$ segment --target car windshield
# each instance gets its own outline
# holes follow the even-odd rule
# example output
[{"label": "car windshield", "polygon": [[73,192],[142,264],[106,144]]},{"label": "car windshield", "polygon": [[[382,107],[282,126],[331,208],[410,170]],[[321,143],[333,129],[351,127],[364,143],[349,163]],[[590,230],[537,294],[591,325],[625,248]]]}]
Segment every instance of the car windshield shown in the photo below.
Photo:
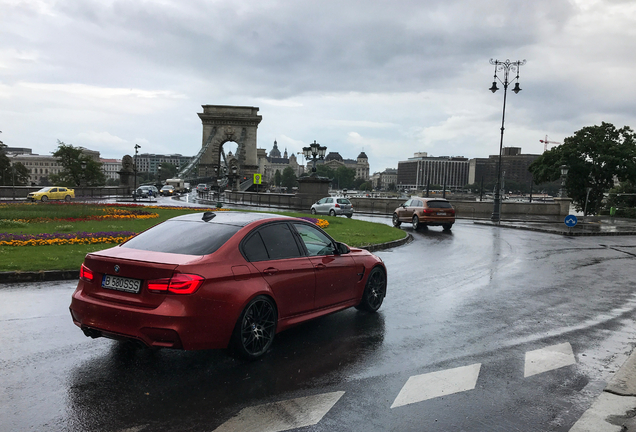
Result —
[{"label": "car windshield", "polygon": [[161,188],[163,189],[172,189],[172,186],[166,185]]},{"label": "car windshield", "polygon": [[138,235],[122,245],[122,247],[149,251],[193,255],[207,255],[213,253],[238,231],[242,227],[215,223],[208,223],[197,221],[174,221],[168,220]]},{"label": "car windshield", "polygon": [[449,202],[445,201],[428,201],[428,203],[427,203],[429,208],[452,208],[451,204]]},{"label": "car windshield", "polygon": [[47,192],[53,188],[50,187],[46,187],[41,189],[37,192]]}]

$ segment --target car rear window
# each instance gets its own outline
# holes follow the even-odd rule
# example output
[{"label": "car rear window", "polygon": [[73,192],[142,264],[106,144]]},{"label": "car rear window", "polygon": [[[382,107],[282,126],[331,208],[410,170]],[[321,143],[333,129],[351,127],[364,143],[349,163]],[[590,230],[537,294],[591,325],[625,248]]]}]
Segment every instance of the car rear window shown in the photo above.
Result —
[{"label": "car rear window", "polygon": [[350,204],[350,201],[347,199],[343,199],[339,198],[338,200],[337,198],[337,202],[340,204]]},{"label": "car rear window", "polygon": [[172,221],[168,220],[138,235],[122,245],[122,247],[149,251],[193,255],[207,255],[216,251],[241,228],[240,226],[190,221]]},{"label": "car rear window", "polygon": [[428,201],[428,207],[431,208],[452,208],[452,206],[449,202],[445,201]]}]

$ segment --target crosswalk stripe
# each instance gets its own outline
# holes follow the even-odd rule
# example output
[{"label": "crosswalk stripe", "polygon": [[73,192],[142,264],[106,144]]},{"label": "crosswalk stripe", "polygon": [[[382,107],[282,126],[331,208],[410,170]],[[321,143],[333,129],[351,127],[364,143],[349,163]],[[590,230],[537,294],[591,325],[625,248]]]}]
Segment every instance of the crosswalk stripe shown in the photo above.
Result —
[{"label": "crosswalk stripe", "polygon": [[545,372],[574,364],[576,361],[570,343],[564,343],[532,351],[527,351],[525,357],[524,378]]},{"label": "crosswalk stripe", "polygon": [[481,363],[414,376],[411,376],[403,387],[390,408],[398,407],[442,396],[474,389],[480,372]]},{"label": "crosswalk stripe", "polygon": [[344,391],[333,392],[299,398],[244,408],[237,415],[221,425],[213,432],[277,432],[314,425],[318,423],[342,396]]}]

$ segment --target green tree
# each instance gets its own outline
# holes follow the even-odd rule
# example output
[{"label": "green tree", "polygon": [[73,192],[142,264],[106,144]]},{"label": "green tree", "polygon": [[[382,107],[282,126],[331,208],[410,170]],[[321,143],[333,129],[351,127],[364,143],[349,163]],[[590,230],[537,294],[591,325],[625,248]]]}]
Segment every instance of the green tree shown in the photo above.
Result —
[{"label": "green tree", "polygon": [[566,165],[569,169],[566,180],[565,187],[568,196],[572,199],[575,206],[580,212],[585,206],[588,188],[590,188],[587,213],[592,214],[596,213],[600,210],[605,193],[613,187],[615,176],[620,181],[636,181],[636,142],[633,131],[628,126],[618,129],[612,124],[603,122],[600,126],[589,126],[575,132],[573,136],[566,138],[563,144],[544,153],[530,165],[529,170],[533,175],[535,183],[539,184],[550,181],[557,181],[560,177],[560,165]]},{"label": "green tree", "polygon": [[[82,153],[82,149],[65,143],[58,140],[58,147],[56,151],[51,154],[58,159],[63,168],[60,173],[50,175],[50,181],[57,185],[71,187],[75,187],[83,185],[90,186],[99,186],[104,185],[106,180],[101,168],[102,164]],[[83,163],[85,163],[85,169],[81,168]]]},{"label": "green tree", "polygon": [[164,162],[159,165],[161,169],[159,174],[161,179],[161,182],[165,183],[165,180],[168,179],[172,178],[176,178],[177,174],[177,170],[176,166],[168,162]]},{"label": "green tree", "polygon": [[0,140],[0,185],[27,185],[30,177],[29,171],[22,163],[18,162],[12,165],[10,160],[6,153],[6,145]]},{"label": "green tree", "polygon": [[334,180],[331,185],[334,186],[340,189],[349,189],[354,187],[354,181],[356,173],[354,169],[348,168],[344,166],[340,166],[335,172]]},{"label": "green tree", "polygon": [[277,169],[275,172],[274,177],[274,185],[280,188],[282,180],[282,175],[280,171],[280,170]]},{"label": "green tree", "polygon": [[281,182],[282,186],[290,190],[298,184],[297,181],[297,177],[293,168],[289,167],[287,167],[283,170]]},{"label": "green tree", "polygon": [[316,174],[321,177],[325,177],[331,179],[335,178],[335,173],[333,169],[330,167],[323,164],[321,164],[316,166]]}]

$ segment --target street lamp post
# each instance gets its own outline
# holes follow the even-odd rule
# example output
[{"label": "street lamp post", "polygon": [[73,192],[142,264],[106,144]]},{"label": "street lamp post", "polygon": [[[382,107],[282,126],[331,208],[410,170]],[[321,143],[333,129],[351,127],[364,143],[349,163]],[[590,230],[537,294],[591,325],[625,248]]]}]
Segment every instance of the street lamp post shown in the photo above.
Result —
[{"label": "street lamp post", "polygon": [[160,186],[161,184],[161,171],[162,167],[159,165],[157,168],[157,181]]},{"label": "street lamp post", "polygon": [[[499,151],[497,175],[497,180],[495,192],[493,212],[490,219],[494,222],[500,222],[501,199],[500,195],[501,183],[502,161],[503,139],[504,134],[505,114],[507,91],[508,87],[512,82],[517,81],[512,91],[517,95],[521,90],[519,83],[519,68],[526,63],[526,60],[512,62],[508,59],[503,62],[496,60],[490,59],[490,64],[495,65],[494,81],[490,90],[494,93],[498,90],[497,81],[503,84],[504,88],[503,110],[502,117],[501,133]],[[503,71],[504,77],[503,82],[497,75],[497,70]],[[516,77],[509,81],[509,75],[510,71],[516,72]]]},{"label": "street lamp post", "polygon": [[321,146],[315,141],[308,147],[303,147],[303,154],[305,159],[314,161],[313,162],[312,172],[311,176],[314,177],[316,176],[316,163],[318,159],[323,160],[325,156],[327,147],[325,146]]},{"label": "street lamp post", "polygon": [[134,166],[133,165],[134,171],[134,182],[133,197],[133,201],[137,202],[136,201],[137,183],[137,170],[138,172],[137,161],[138,149],[142,147],[136,143],[134,147],[135,151]]},{"label": "street lamp post", "polygon": [[569,167],[566,165],[562,165],[560,166],[561,178],[561,187],[559,191],[559,196],[560,198],[564,198],[567,196],[565,188],[565,186],[567,175],[569,171]]}]

